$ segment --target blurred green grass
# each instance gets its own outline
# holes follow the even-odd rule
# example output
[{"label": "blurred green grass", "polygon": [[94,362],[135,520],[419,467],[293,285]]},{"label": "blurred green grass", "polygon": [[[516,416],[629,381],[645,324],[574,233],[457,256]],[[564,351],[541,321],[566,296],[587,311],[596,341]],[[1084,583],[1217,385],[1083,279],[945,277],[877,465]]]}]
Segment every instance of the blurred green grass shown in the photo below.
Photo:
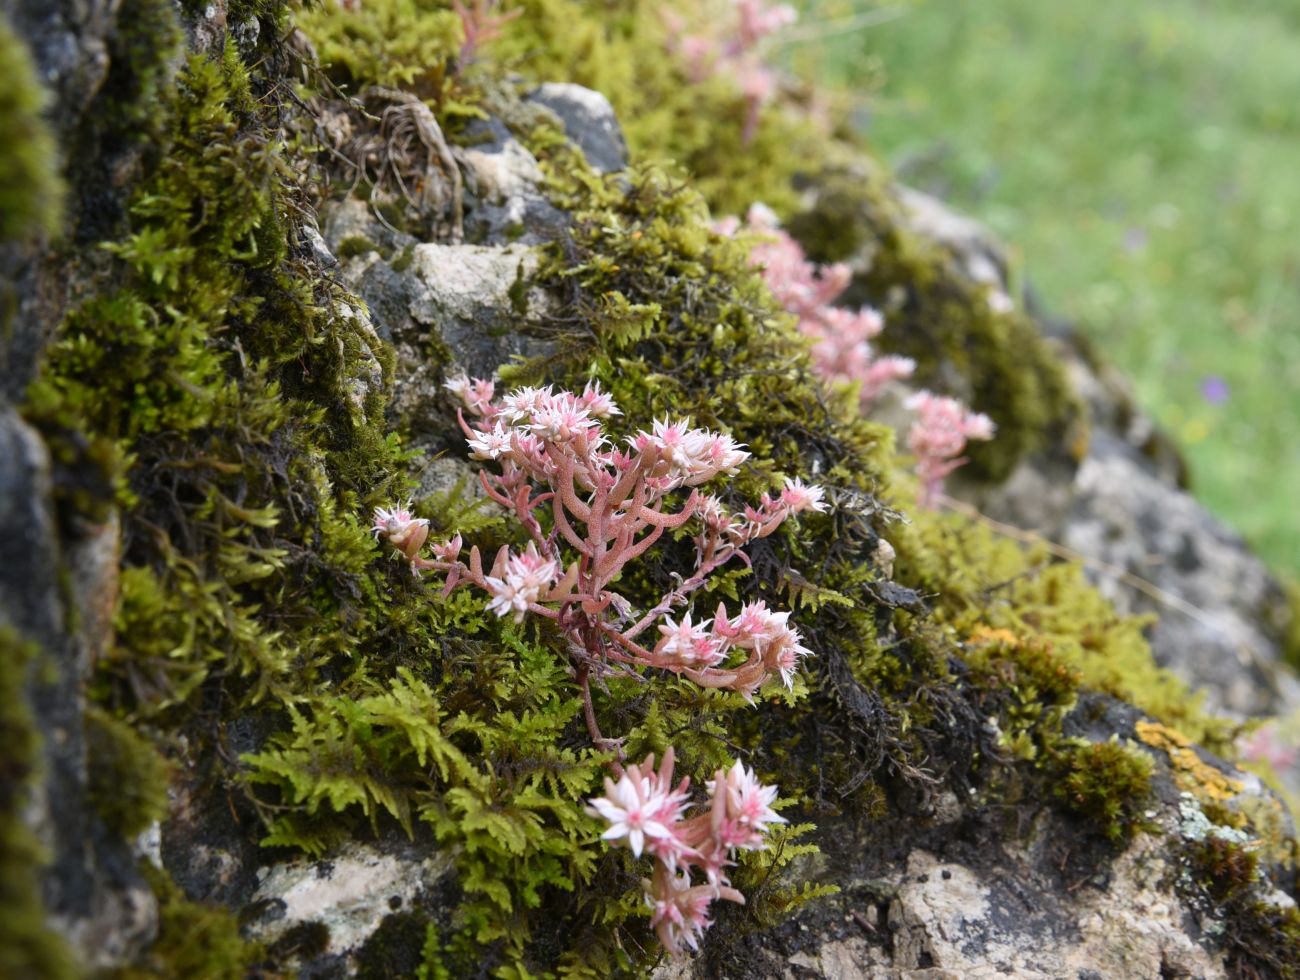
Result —
[{"label": "blurred green grass", "polygon": [[[1300,575],[1300,224],[1300,0],[1093,0],[1087,4],[1030,0],[921,0],[898,6],[828,2],[803,4],[802,30],[827,36],[785,49],[795,67],[836,88],[866,93],[856,112],[866,137],[907,182],[933,192],[986,222],[1011,246],[1018,267],[1052,309],[1076,321],[1135,382],[1140,401],[1181,444],[1190,462],[1196,495],[1239,532],[1278,570]],[[875,22],[863,30],[835,30],[854,14]]]}]

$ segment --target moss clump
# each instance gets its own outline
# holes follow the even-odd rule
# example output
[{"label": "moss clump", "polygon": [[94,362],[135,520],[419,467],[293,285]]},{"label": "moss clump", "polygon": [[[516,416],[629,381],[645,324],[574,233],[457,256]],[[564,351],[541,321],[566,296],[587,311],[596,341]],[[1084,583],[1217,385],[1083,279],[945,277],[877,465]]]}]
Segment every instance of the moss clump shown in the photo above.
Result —
[{"label": "moss clump", "polygon": [[60,223],[62,196],[59,155],[53,138],[42,116],[47,100],[25,45],[16,35],[4,15],[0,15],[0,243],[42,232],[52,234]]},{"label": "moss clump", "polygon": [[168,805],[167,788],[172,769],[150,742],[129,725],[100,709],[92,707],[86,714],[87,766],[90,802],[110,829],[124,838],[134,837],[165,816]]},{"label": "moss clump", "polygon": [[1295,669],[1300,670],[1300,580],[1289,578],[1283,583],[1287,599],[1288,617],[1283,645],[1283,659]]},{"label": "moss clump", "polygon": [[1184,682],[1155,664],[1142,631],[1147,619],[1122,616],[1087,581],[1081,566],[1057,561],[1042,549],[1027,548],[961,516],[928,511],[915,512],[909,525],[895,527],[890,537],[898,553],[896,577],[932,597],[931,621],[964,637],[986,635],[988,630],[1006,631],[1020,643],[1049,643],[1053,659],[1078,675],[1081,686],[1113,695],[1137,707],[1211,749],[1227,749],[1234,736],[1231,724],[1207,716]]},{"label": "moss clump", "polygon": [[461,22],[449,3],[426,0],[373,0],[353,10],[332,4],[323,4],[298,12],[295,23],[314,40],[321,63],[335,82],[354,95],[368,85],[406,89],[435,104],[442,99],[447,81],[454,67],[452,63],[464,39]]},{"label": "moss clump", "polygon": [[250,975],[250,970],[262,957],[261,947],[242,940],[235,916],[225,909],[188,901],[177,886],[163,873],[147,865],[143,870],[159,902],[159,935],[135,963],[106,973],[106,980],[167,980],[183,977],[201,977],[205,980],[240,980]]},{"label": "moss clump", "polygon": [[1275,977],[1290,980],[1300,977],[1300,909],[1279,905],[1261,895],[1259,857],[1249,846],[1214,834],[1186,845],[1184,885],[1206,918],[1210,919],[1226,950],[1229,975],[1242,978]]},{"label": "moss clump", "polygon": [[248,74],[232,51],[222,63],[190,59],[171,105],[168,154],[136,195],[126,236],[104,246],[120,260],[100,292],[70,314],[29,396],[27,415],[49,430],[75,431],[120,460],[118,501],[125,506],[123,592],[116,644],[103,665],[101,681],[119,707],[148,712],[185,701],[214,670],[237,702],[276,693],[285,699],[340,647],[326,624],[349,620],[360,596],[356,579],[373,547],[354,510],[355,492],[385,489],[400,456],[382,431],[383,380],[392,363],[344,294],[316,269],[284,218],[294,202],[285,184],[285,150],[273,137],[271,114],[254,99]]},{"label": "moss clump", "polygon": [[987,712],[997,718],[1003,746],[1017,759],[1036,761],[1044,751],[1051,755],[1062,722],[1076,702],[1082,675],[1054,653],[1051,641],[1038,637],[1022,638],[1009,630],[981,627],[976,630],[962,646],[963,659],[969,669],[968,682],[984,692],[983,704]]},{"label": "moss clump", "polygon": [[426,946],[428,942],[430,926],[427,916],[414,912],[403,912],[387,916],[367,941],[357,956],[358,966],[355,974],[358,980],[385,980],[392,977],[414,977],[422,967],[427,968]]},{"label": "moss clump", "polygon": [[1076,744],[1060,762],[1059,778],[1053,789],[1053,794],[1069,808],[1090,819],[1111,842],[1118,844],[1129,840],[1144,823],[1143,812],[1151,797],[1151,780],[1154,770],[1154,762],[1150,755],[1134,747],[1122,744],[1114,737],[1108,742]]},{"label": "moss clump", "polygon": [[367,238],[358,234],[344,239],[339,243],[338,252],[338,257],[341,261],[379,251],[378,246]]},{"label": "moss clump", "polygon": [[496,55],[540,81],[566,80],[604,93],[616,110],[634,162],[663,161],[675,164],[691,176],[692,186],[718,214],[740,214],[759,200],[785,213],[795,205],[794,177],[822,152],[828,137],[807,121],[807,107],[768,107],[748,142],[744,137],[745,102],[737,81],[726,76],[693,81],[680,61],[668,52],[670,33],[663,19],[664,8],[677,7],[688,23],[698,21],[702,11],[693,5],[630,0],[595,10],[578,0],[527,0],[517,5],[524,12],[495,47]]},{"label": "moss clump", "polygon": [[[375,600],[374,544],[364,528],[362,494],[397,495],[404,455],[383,429],[383,404],[392,362],[348,295],[321,272],[296,229],[302,211],[280,127],[284,119],[232,47],[219,59],[189,58],[162,106],[164,146],[134,194],[122,233],[102,245],[112,259],[62,325],[23,410],[56,444],[76,450],[56,474],[59,506],[78,512],[116,502],[123,512],[123,573],[114,645],[99,664],[93,691],[108,715],[181,730],[209,780],[236,786],[216,749],[226,737],[225,720],[268,698],[299,704],[355,665],[358,632],[375,630],[368,605]],[[183,903],[175,905],[173,943],[141,968],[161,976],[239,974],[236,929]],[[97,796],[118,829],[129,833],[161,809],[164,770],[155,763],[136,773],[138,791],[123,804],[103,782],[118,764],[151,757],[111,717],[96,714],[90,726],[114,736],[100,747]],[[190,927],[212,938],[183,970],[169,965],[191,953],[183,934]],[[85,500],[87,459],[108,476],[97,500]]]},{"label": "moss clump", "polygon": [[34,645],[24,642],[12,628],[0,623],[0,742],[4,747],[4,761],[0,765],[0,865],[5,871],[0,877],[0,975],[11,977],[37,977],[61,980],[77,976],[74,960],[62,939],[48,928],[40,896],[39,871],[44,861],[41,847],[24,819],[33,782],[40,765],[41,740],[28,706],[28,686],[32,663],[40,654]]}]

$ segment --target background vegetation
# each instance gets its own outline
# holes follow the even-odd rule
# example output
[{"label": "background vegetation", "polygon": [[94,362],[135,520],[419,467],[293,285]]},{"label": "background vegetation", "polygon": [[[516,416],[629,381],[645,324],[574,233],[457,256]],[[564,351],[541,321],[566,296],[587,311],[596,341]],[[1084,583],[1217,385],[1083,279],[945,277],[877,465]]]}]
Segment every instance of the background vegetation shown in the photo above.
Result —
[{"label": "background vegetation", "polygon": [[1241,532],[1279,571],[1300,574],[1300,514],[1293,491],[1300,479],[1300,120],[1300,1],[1288,0],[1096,0],[1082,5],[1033,0],[915,0],[900,4],[806,0],[786,57],[840,89],[866,93],[855,119],[870,141],[904,179],[979,217],[1015,248],[1013,260],[1050,309],[1071,319],[1135,380],[1140,401],[1178,439],[1188,457],[1198,497]]}]

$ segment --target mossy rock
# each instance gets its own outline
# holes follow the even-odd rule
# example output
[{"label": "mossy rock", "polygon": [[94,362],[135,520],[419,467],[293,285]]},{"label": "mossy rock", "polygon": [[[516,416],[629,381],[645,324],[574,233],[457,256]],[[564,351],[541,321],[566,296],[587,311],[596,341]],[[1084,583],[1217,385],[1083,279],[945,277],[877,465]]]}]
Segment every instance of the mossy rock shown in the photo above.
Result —
[{"label": "mossy rock", "polygon": [[[820,260],[870,252],[857,285],[893,317],[891,330],[935,377],[955,377],[1000,422],[1005,443],[979,470],[992,479],[1068,425],[1073,407],[1048,350],[1019,318],[991,315],[977,287],[952,275],[947,256],[907,233],[884,184],[818,168],[821,189],[801,212],[793,177],[815,159],[807,132],[766,116],[749,148],[711,128],[735,123],[736,93],[719,83],[690,90],[658,51],[651,4],[597,10],[564,0],[529,0],[498,48],[468,64],[448,3],[367,0],[358,12],[323,6],[302,15],[334,84],[405,83],[438,114],[453,145],[481,114],[508,118],[546,171],[549,203],[566,222],[525,284],[554,298],[535,324],[548,332],[548,356],[502,367],[506,379],[573,386],[597,378],[616,394],[629,430],[671,413],[732,434],[755,458],[721,493],[738,502],[777,488],[782,474],[825,483],[833,506],[754,545],[751,568],[722,575],[706,599],[761,600],[789,609],[817,654],[792,691],[766,690],[758,705],[672,679],[611,678],[594,709],[633,757],[671,745],[696,784],[738,756],[781,784],[790,822],[773,850],[746,855],[732,876],[751,905],[722,913],[707,963],[741,955],[748,936],[793,936],[795,912],[828,931],[850,911],[827,897],[833,886],[889,909],[888,889],[867,879],[871,866],[905,871],[915,849],[1022,842],[1021,820],[1078,829],[1084,859],[1107,863],[1121,844],[1143,845],[1144,749],[1076,742],[1065,721],[1090,690],[1131,699],[1160,723],[1224,748],[1232,735],[1151,662],[1139,621],[1118,617],[1074,567],[1002,539],[962,518],[912,512],[911,484],[886,428],[860,418],[847,394],[824,390],[791,318],[777,308],[742,246],[712,231],[712,216],[769,195]],[[444,908],[393,910],[358,957],[358,971],[425,975],[646,973],[656,956],[638,884],[644,865],[606,847],[584,801],[599,787],[608,759],[588,741],[562,638],[543,624],[498,619],[467,589],[446,596],[383,554],[366,529],[370,509],[406,496],[424,462],[405,448],[412,432],[387,430],[395,361],[303,232],[321,198],[349,192],[342,182],[306,194],[299,177],[330,172],[284,83],[294,63],[269,40],[264,51],[189,58],[174,81],[155,76],[164,152],[146,160],[122,225],[100,244],[111,260],[84,287],[54,341],[24,410],[49,438],[91,448],[99,500],[61,480],[58,506],[70,521],[107,506],[120,510],[125,542],[115,642],[93,674],[94,724],[104,737],[97,795],[119,833],[132,833],[161,812],[168,780],[180,798],[226,808],[229,835],[273,864],[299,852],[327,859],[344,842],[404,839],[455,864]],[[185,875],[186,894],[161,871],[162,933],[125,975],[224,975],[293,969],[319,955],[327,938],[309,927],[266,949],[242,940],[231,910],[195,901],[212,880]],[[506,74],[517,69],[605,85],[624,115],[634,162],[625,174],[597,174],[560,134],[522,109]],[[441,537],[460,532],[486,550],[517,541],[509,525],[454,483],[414,504]],[[644,607],[692,565],[687,536],[663,543],[619,587]],[[443,415],[456,448],[450,405],[429,389],[424,420]],[[124,800],[110,800],[112,771],[137,770]],[[279,4],[242,4],[231,12],[276,22]],[[412,275],[418,246],[391,256],[393,276]],[[372,261],[368,240],[346,248],[344,269]],[[1255,900],[1239,889],[1208,894],[1211,908]],[[424,355],[453,358],[432,323]],[[863,880],[842,879],[850,850]],[[339,96],[316,77],[322,104]]]}]

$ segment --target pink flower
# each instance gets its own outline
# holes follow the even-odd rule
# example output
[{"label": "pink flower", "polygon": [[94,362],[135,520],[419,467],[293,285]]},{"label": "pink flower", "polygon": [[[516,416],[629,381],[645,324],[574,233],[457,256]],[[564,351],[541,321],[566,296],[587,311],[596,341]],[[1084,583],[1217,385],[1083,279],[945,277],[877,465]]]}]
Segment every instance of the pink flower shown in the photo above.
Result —
[{"label": "pink flower", "polygon": [[763,38],[776,32],[794,23],[797,19],[797,14],[793,7],[786,5],[768,7],[764,0],[734,0],[739,18],[740,43],[747,47],[754,45]]},{"label": "pink flower", "polygon": [[602,391],[598,382],[591,382],[584,389],[583,394],[576,399],[578,406],[585,409],[592,417],[601,419],[623,414],[609,394]]},{"label": "pink flower", "polygon": [[752,455],[746,451],[730,437],[724,434],[712,434],[705,445],[702,457],[707,463],[713,475],[723,474],[729,476],[735,476],[739,471],[739,466]]},{"label": "pink flower", "polygon": [[723,29],[700,34],[687,33],[683,21],[669,10],[660,11],[668,32],[667,48],[679,57],[684,74],[692,82],[699,83],[712,76],[730,76],[746,103],[743,138],[747,144],[752,139],[762,107],[774,97],[776,90],[776,74],[761,60],[760,49],[762,40],[794,21],[796,12],[789,6],[770,7],[762,0],[735,0],[736,19]]},{"label": "pink flower", "polygon": [[775,786],[764,786],[758,782],[754,773],[737,760],[725,775],[719,770],[718,777],[705,784],[710,796],[714,798],[715,825],[727,824],[728,846],[749,850],[765,847],[763,839],[769,824],[787,822],[770,807],[776,798],[777,790]]},{"label": "pink flower", "polygon": [[1239,740],[1238,747],[1243,759],[1249,762],[1264,762],[1278,772],[1291,768],[1300,756],[1300,746],[1279,736],[1279,730],[1276,722],[1269,722]]},{"label": "pink flower", "polygon": [[678,624],[667,618],[658,628],[663,637],[655,649],[656,654],[673,659],[690,666],[711,666],[719,662],[723,655],[719,641],[707,630],[711,619],[692,625],[690,615],[686,613]]},{"label": "pink flower", "polygon": [[524,387],[513,391],[502,399],[501,412],[507,422],[514,423],[526,420],[540,408],[549,405],[552,394],[550,388]]},{"label": "pink flower", "polygon": [[431,549],[438,560],[451,563],[457,560],[462,547],[462,536],[458,534],[445,543],[432,545]]},{"label": "pink flower", "polygon": [[425,519],[413,517],[410,511],[411,500],[405,506],[389,509],[376,506],[374,513],[374,523],[371,530],[378,538],[382,536],[410,561],[414,559],[427,538],[429,521]]},{"label": "pink flower", "polygon": [[961,455],[969,439],[987,440],[993,437],[995,425],[985,414],[971,412],[957,400],[920,390],[905,401],[905,407],[916,412],[918,417],[909,430],[909,447],[916,458],[916,467],[923,483],[921,499],[922,506],[931,506],[941,491],[944,479],[967,461]]},{"label": "pink flower", "polygon": [[682,806],[686,799],[684,788],[676,791],[668,784],[672,771],[672,758],[670,753],[665,755],[664,764],[665,775],[654,773],[654,756],[650,755],[642,764],[627,766],[617,783],[606,776],[604,796],[592,799],[587,809],[588,814],[601,817],[611,824],[600,837],[608,842],[625,840],[634,855],[639,858],[648,841],[669,843],[671,853],[683,852],[690,849],[676,839],[676,825],[680,819]]},{"label": "pink flower", "polygon": [[778,671],[786,689],[793,689],[793,678],[800,661],[813,652],[801,644],[801,635],[796,628],[788,627],[770,640],[763,650],[764,660]]},{"label": "pink flower", "polygon": [[540,601],[543,592],[549,589],[558,576],[558,563],[541,557],[531,542],[525,552],[507,559],[502,576],[488,576],[485,580],[492,597],[487,607],[501,617],[512,615],[516,623],[522,622],[530,604]]},{"label": "pink flower", "polygon": [[447,380],[443,386],[466,408],[475,415],[482,415],[486,414],[495,392],[495,387],[492,381],[483,379],[470,379],[462,373]]},{"label": "pink flower", "polygon": [[787,478],[785,480],[785,487],[780,496],[781,502],[793,513],[799,513],[805,510],[812,510],[818,512],[825,512],[827,506],[823,501],[824,491],[822,487],[815,485],[807,485],[797,478]]},{"label": "pink flower", "polygon": [[528,426],[529,430],[541,439],[549,441],[566,441],[599,427],[599,422],[591,417],[587,410],[557,402],[534,411]]},{"label": "pink flower", "polygon": [[798,329],[813,341],[813,359],[818,371],[829,379],[857,384],[860,405],[866,407],[893,381],[911,376],[916,362],[904,357],[876,357],[869,342],[881,333],[885,324],[879,311],[866,307],[855,311],[831,306],[850,283],[852,271],[845,263],[817,266],[807,261],[801,246],[782,229],[772,211],[757,204],[749,209],[747,220],[750,230],[767,239],[751,249],[750,263],[760,268],[773,296],[784,309],[798,317]]},{"label": "pink flower", "polygon": [[786,630],[786,622],[789,616],[788,612],[776,613],[768,610],[764,601],[760,600],[743,606],[735,618],[728,620],[721,606],[715,620],[717,633],[726,637],[735,645],[742,648],[752,648],[765,639],[771,639]]},{"label": "pink flower", "polygon": [[688,871],[673,872],[657,868],[654,879],[645,882],[647,903],[652,909],[651,924],[665,949],[673,956],[683,955],[683,945],[694,951],[711,923],[707,913],[710,905],[719,892],[713,885],[692,885]]},{"label": "pink flower", "polygon": [[472,458],[483,460],[495,460],[511,451],[511,435],[498,421],[490,431],[481,430],[466,440],[472,452]]}]

